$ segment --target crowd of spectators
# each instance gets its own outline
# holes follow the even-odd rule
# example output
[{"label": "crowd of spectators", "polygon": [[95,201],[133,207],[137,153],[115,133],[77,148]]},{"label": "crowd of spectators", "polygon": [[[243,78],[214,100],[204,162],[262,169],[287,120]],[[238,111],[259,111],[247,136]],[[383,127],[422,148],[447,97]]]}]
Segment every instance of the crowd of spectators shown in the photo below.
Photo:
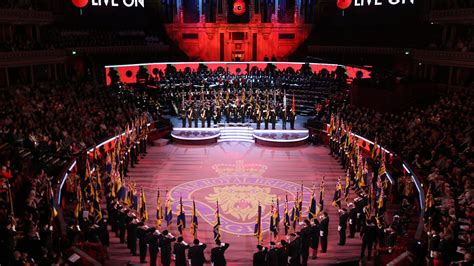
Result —
[{"label": "crowd of spectators", "polygon": [[371,139],[377,138],[379,144],[393,150],[402,158],[409,162],[424,186],[425,194],[428,194],[428,187],[434,198],[434,211],[430,212],[430,223],[425,216],[425,230],[428,234],[429,250],[429,259],[434,261],[448,263],[463,259],[463,253],[467,260],[472,260],[474,235],[472,229],[474,216],[473,189],[474,166],[472,142],[474,135],[473,119],[474,105],[473,96],[469,94],[452,93],[441,98],[436,102],[425,108],[418,108],[412,107],[400,114],[390,113],[380,113],[370,109],[349,104],[347,95],[343,93],[333,98],[325,110],[327,114],[319,114],[329,122],[328,113],[337,112],[343,120],[351,124],[353,132]]},{"label": "crowd of spectators", "polygon": [[[160,117],[157,105],[144,94],[124,87],[114,89],[95,86],[91,84],[48,84],[1,89],[0,118],[0,240],[0,264],[15,261],[19,265],[28,262],[49,265],[58,260],[65,243],[59,243],[57,225],[53,222],[52,193],[58,180],[58,173],[46,167],[41,161],[42,155],[46,154],[66,158],[77,156],[87,148],[107,137],[113,136],[124,130],[125,126],[145,111],[150,122]],[[18,150],[28,150],[28,157],[20,157]]]}]

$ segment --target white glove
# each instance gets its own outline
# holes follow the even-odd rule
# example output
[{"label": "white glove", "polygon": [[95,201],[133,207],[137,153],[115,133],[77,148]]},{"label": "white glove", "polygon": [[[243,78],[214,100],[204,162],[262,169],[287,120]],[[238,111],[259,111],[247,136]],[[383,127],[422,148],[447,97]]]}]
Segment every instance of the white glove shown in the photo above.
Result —
[{"label": "white glove", "polygon": [[225,243],[221,243],[221,246],[224,247],[225,245]]},{"label": "white glove", "polygon": [[360,217],[360,213],[357,213],[357,218],[359,218]]},{"label": "white glove", "polygon": [[352,226],[353,222],[352,219],[349,219],[349,224],[351,224]]},{"label": "white glove", "polygon": [[322,231],[320,231],[320,236],[323,237],[324,236],[324,232]]},{"label": "white glove", "polygon": [[339,225],[337,230],[340,231],[341,231],[342,227],[340,226]]}]

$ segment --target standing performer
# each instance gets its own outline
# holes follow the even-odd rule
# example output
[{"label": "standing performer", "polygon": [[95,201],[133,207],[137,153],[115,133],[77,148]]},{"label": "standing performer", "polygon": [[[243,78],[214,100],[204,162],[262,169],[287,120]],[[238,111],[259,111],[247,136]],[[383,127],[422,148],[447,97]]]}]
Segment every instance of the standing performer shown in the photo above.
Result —
[{"label": "standing performer", "polygon": [[187,114],[188,124],[189,128],[192,128],[192,121],[194,116],[193,111],[194,113],[193,107],[192,105],[188,107]]},{"label": "standing performer", "polygon": [[294,126],[296,117],[296,113],[295,110],[292,109],[289,114],[290,125],[290,129],[293,130],[294,130]]},{"label": "standing performer", "polygon": [[285,130],[286,130],[286,124],[288,117],[287,108],[284,107],[281,114],[282,124],[282,129]]},{"label": "standing performer", "polygon": [[310,221],[306,219],[304,222],[304,226],[301,230],[301,241],[302,239],[301,249],[302,265],[305,266],[307,265],[307,263],[309,256],[309,249],[311,245],[311,240],[312,230]]},{"label": "standing performer", "polygon": [[270,116],[272,125],[272,130],[275,130],[276,128],[276,111],[274,106],[273,104],[270,112]]},{"label": "standing performer", "polygon": [[339,224],[338,228],[339,234],[339,241],[338,245],[342,245],[341,246],[345,245],[346,239],[346,235],[347,221],[349,217],[349,215],[346,209],[344,208],[341,210],[340,208],[339,213]]},{"label": "standing performer", "polygon": [[258,129],[260,129],[260,126],[262,118],[262,114],[260,108],[260,107],[258,104],[255,111],[255,115],[256,127]]},{"label": "standing performer", "polygon": [[268,103],[266,109],[263,110],[264,122],[265,127],[263,128],[266,130],[268,130],[269,119],[270,117],[270,111]]},{"label": "standing performer", "polygon": [[216,247],[214,247],[211,251],[211,262],[212,262],[214,266],[225,266],[226,264],[226,260],[224,255],[225,251],[229,248],[229,244],[227,243],[221,243],[221,241],[220,240],[216,240],[215,243],[216,243]]},{"label": "standing performer", "polygon": [[189,249],[188,253],[188,257],[191,266],[203,266],[206,260],[204,256],[204,250],[206,249],[207,245],[202,243],[197,239],[195,239],[193,243],[195,245]]},{"label": "standing performer", "polygon": [[328,241],[328,233],[329,221],[329,217],[327,212],[323,212],[323,214],[321,218],[320,228],[321,250],[322,253],[326,253],[327,249]]},{"label": "standing performer", "polygon": [[184,108],[184,104],[183,106],[180,113],[181,118],[182,122],[182,127],[185,128],[186,126],[186,119],[187,111],[185,107]]},{"label": "standing performer", "polygon": [[171,263],[171,243],[176,240],[176,238],[166,230],[164,230],[161,236],[160,242],[161,258],[161,262],[163,266],[169,266]]},{"label": "standing performer", "polygon": [[203,128],[205,128],[206,124],[205,126],[206,122],[206,109],[204,105],[202,106],[201,107],[201,114],[200,112],[201,126]]},{"label": "standing performer", "polygon": [[313,251],[312,258],[313,260],[317,258],[317,254],[318,250],[320,233],[320,226],[319,222],[316,217],[314,217],[313,222],[311,228],[312,229],[311,234],[311,247]]},{"label": "standing performer", "polygon": [[211,122],[212,116],[211,109],[210,105],[208,105],[205,113],[207,122],[207,127],[210,128],[211,126]]},{"label": "standing performer", "polygon": [[364,258],[366,247],[368,250],[368,260],[372,259],[371,258],[372,248],[377,236],[377,228],[375,224],[375,217],[370,217],[372,218],[368,220],[367,225],[362,228],[361,232],[362,240],[362,244],[360,258]]},{"label": "standing performer", "polygon": [[193,114],[194,124],[195,128],[198,128],[199,113],[199,109],[196,105],[196,107],[194,107]]},{"label": "standing performer", "polygon": [[186,260],[186,255],[185,253],[186,249],[189,249],[189,245],[185,242],[183,241],[183,237],[179,236],[177,240],[177,243],[174,244],[174,247],[173,252],[175,256],[175,266],[185,266],[187,265]]},{"label": "standing performer", "polygon": [[349,213],[349,238],[354,238],[356,230],[357,214],[357,212],[355,208],[353,203],[349,202],[351,203],[348,203]]}]

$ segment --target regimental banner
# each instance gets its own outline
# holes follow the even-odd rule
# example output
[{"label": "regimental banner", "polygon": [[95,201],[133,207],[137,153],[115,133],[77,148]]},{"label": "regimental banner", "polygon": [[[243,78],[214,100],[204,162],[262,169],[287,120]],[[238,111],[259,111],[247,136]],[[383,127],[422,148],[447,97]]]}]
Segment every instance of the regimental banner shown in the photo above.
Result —
[{"label": "regimental banner", "polygon": [[[265,165],[255,164],[246,164],[242,161],[237,161],[235,165],[229,165],[219,164],[211,167],[217,172],[218,176],[214,178],[201,179],[181,184],[170,190],[170,195],[174,204],[173,209],[176,209],[180,196],[182,196],[183,205],[187,208],[192,208],[192,199],[194,198],[198,215],[212,226],[214,219],[216,201],[219,201],[221,225],[221,230],[230,234],[243,235],[254,235],[254,227],[259,203],[261,204],[262,210],[262,231],[268,231],[270,226],[270,222],[272,199],[275,203],[278,196],[283,203],[286,193],[290,201],[289,209],[293,206],[297,191],[301,190],[301,184],[273,178],[264,178],[263,174],[267,168]],[[307,214],[307,208],[311,194],[311,189],[304,187],[303,200],[303,213]],[[284,205],[280,203],[280,213],[284,213]]]}]

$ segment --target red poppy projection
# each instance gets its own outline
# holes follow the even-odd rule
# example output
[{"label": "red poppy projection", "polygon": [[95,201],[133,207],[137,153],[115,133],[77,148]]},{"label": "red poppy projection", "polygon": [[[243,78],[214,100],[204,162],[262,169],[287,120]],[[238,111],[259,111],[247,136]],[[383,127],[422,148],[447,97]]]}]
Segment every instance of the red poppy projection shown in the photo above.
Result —
[{"label": "red poppy projection", "polygon": [[352,0],[337,0],[337,5],[339,9],[343,10],[348,8],[352,4]]},{"label": "red poppy projection", "polygon": [[85,7],[88,3],[88,0],[72,0],[73,5],[77,7],[77,8],[81,8]]},{"label": "red poppy projection", "polygon": [[244,1],[245,0],[236,0],[233,5],[233,13],[238,16],[245,14],[246,10],[246,5]]}]

